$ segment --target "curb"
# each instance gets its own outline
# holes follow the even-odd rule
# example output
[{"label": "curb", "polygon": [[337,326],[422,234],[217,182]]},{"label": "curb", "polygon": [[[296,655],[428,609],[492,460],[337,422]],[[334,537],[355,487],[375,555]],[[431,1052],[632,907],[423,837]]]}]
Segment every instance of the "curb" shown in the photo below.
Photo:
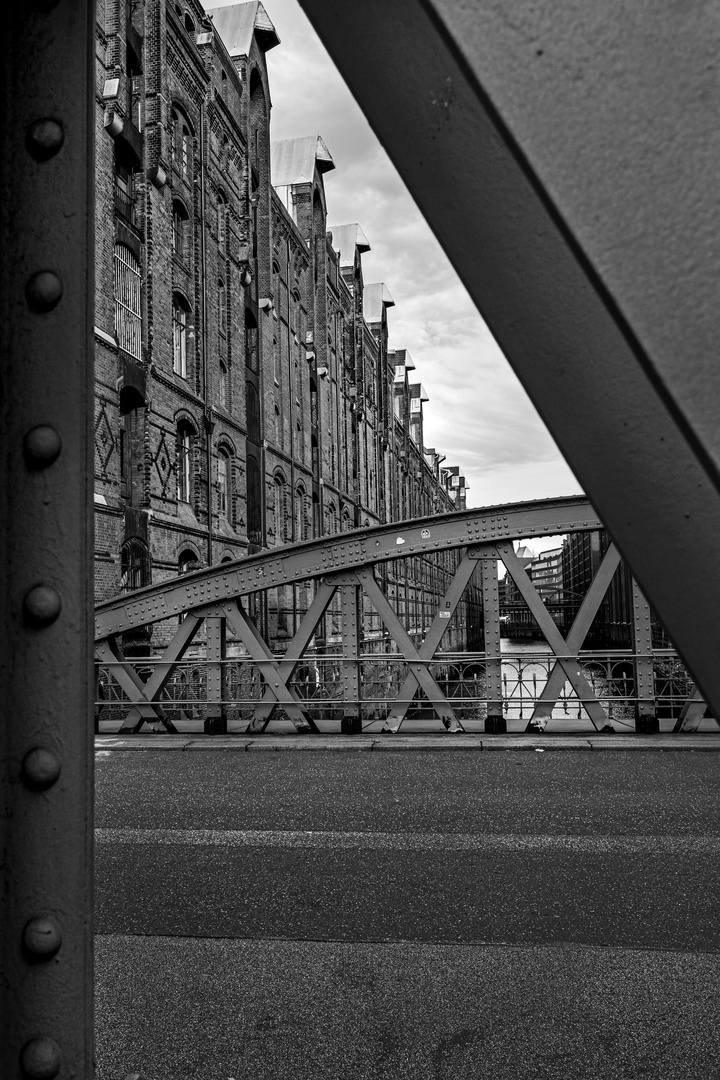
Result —
[{"label": "curb", "polygon": [[311,752],[394,752],[563,751],[720,751],[720,733],[716,734],[589,736],[546,735],[542,737],[521,735],[507,736],[469,736],[442,734],[436,736],[408,735],[362,736],[258,736],[251,739],[244,735],[226,736],[137,735],[133,736],[101,735],[95,737],[95,751],[198,751],[273,752],[288,751]]}]

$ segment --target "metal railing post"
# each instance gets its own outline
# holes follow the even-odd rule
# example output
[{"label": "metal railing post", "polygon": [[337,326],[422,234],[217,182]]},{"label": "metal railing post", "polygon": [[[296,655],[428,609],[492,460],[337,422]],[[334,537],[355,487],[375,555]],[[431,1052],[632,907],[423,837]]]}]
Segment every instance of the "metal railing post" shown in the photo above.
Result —
[{"label": "metal railing post", "polygon": [[635,687],[636,695],[635,718],[635,730],[640,733],[651,733],[660,731],[656,707],[654,681],[651,612],[650,606],[633,577],[632,584],[633,614],[633,646],[635,654]]},{"label": "metal railing post", "polygon": [[207,711],[204,727],[205,734],[227,734],[226,653],[226,619],[217,617],[212,617],[205,620],[206,636],[207,662],[206,693]]},{"label": "metal railing post", "polygon": [[497,555],[494,550],[480,559],[483,611],[484,640],[486,660],[487,712],[485,723],[485,733],[504,733],[508,730],[503,710],[500,625],[500,611]]},{"label": "metal railing post", "polygon": [[341,731],[348,734],[362,733],[361,705],[361,687],[359,654],[361,637],[360,624],[360,613],[362,601],[361,588],[356,585],[342,585],[340,588],[341,602],[342,649],[343,655],[342,669],[343,687],[343,714],[341,722]]},{"label": "metal railing post", "polygon": [[33,1080],[93,1076],[92,949],[92,820],[93,674],[91,646],[93,514],[92,406],[93,396],[92,330],[93,274],[92,118],[94,106],[94,4],[38,0],[9,7],[4,18],[0,144],[0,275],[0,446],[4,544],[0,612],[0,673],[3,707],[0,729],[0,786],[2,793],[0,916],[0,1076]]}]

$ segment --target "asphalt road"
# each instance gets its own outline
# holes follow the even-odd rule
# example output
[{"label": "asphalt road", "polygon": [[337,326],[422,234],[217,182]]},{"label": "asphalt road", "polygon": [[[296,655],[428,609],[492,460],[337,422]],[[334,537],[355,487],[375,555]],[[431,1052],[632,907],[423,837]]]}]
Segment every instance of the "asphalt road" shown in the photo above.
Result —
[{"label": "asphalt road", "polygon": [[148,1080],[236,1080],[354,1078],[720,1077],[720,815],[717,810],[719,754],[686,752],[333,753],[131,752],[112,750],[97,755],[96,878],[98,1080],[112,1080],[137,1070]]}]

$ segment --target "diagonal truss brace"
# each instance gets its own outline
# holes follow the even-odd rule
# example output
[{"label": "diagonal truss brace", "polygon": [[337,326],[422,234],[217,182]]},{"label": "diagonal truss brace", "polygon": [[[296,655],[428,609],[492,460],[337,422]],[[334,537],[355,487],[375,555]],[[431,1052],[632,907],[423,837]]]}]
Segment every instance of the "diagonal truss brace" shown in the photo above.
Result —
[{"label": "diagonal truss brace", "polygon": [[[572,656],[576,656],[583,644],[604,597],[620,562],[621,556],[614,542],[607,550],[576,615],[565,642],[566,652]],[[544,729],[557,702],[566,680],[565,671],[556,660],[550,670],[546,684],[539,697],[526,730]]]},{"label": "diagonal truss brace", "polygon": [[190,611],[184,619],[174,637],[165,650],[160,661],[155,667],[147,680],[143,681],[134,668],[126,660],[114,636],[96,643],[96,658],[101,663],[107,665],[109,672],[125,692],[132,704],[121,730],[122,733],[138,733],[146,722],[160,721],[168,732],[176,734],[176,728],[156,700],[171,677],[176,663],[182,658],[196,635],[204,616]]},{"label": "diagonal truss brace", "polygon": [[[464,730],[447,699],[433,677],[427,665],[433,654],[449,620],[441,618],[438,612],[420,651],[415,647],[392,607],[377,583],[370,568],[364,568],[354,575],[368,596],[409,666],[409,673],[398,696],[400,700],[399,708],[394,708],[391,714],[393,722],[398,715],[401,722],[409,706],[411,683],[416,683],[425,693],[428,700],[447,729],[454,732]],[[462,593],[464,584],[454,604],[453,611]],[[468,577],[472,574],[475,565],[471,565]],[[408,692],[402,693],[407,686]],[[467,573],[466,567],[462,574]],[[461,566],[465,567],[465,560]]]},{"label": "diagonal truss brace", "polygon": [[[577,658],[569,659],[567,654],[578,651],[570,648],[568,642],[564,639],[514,551],[512,543],[497,546],[498,555],[502,560],[521,593],[531,612],[556,657],[555,668],[559,665],[597,730],[601,730],[608,722],[607,716],[588,681],[578,666]],[[597,600],[598,605],[603,596],[595,596],[593,602]]]},{"label": "diagonal truss brace", "polygon": [[[420,647],[417,651],[417,655],[422,662],[429,662],[434,655],[468,584],[471,579],[477,564],[475,557],[468,553],[464,557],[453,578]],[[388,731],[397,732],[405,718],[416,690],[421,684],[417,676],[416,669],[410,668],[401,686],[391,711],[387,718]],[[428,677],[434,680],[432,674],[425,668]]]},{"label": "diagonal truss brace", "polygon": [[[265,651],[265,663],[268,671],[272,668],[273,676],[271,681],[266,680],[267,685],[263,698],[257,707],[247,729],[247,733],[259,733],[265,730],[278,703],[286,704],[287,697],[278,696],[277,692],[282,687],[300,706],[300,701],[287,684],[291,678],[313,635],[318,623],[326,611],[338,587],[329,577],[319,584],[312,602],[301,622],[283,658],[277,661],[271,661],[269,650]],[[313,731],[318,729],[302,710],[302,730],[306,730],[309,725]],[[253,638],[254,644],[257,648],[257,638]]]},{"label": "diagonal truss brace", "polygon": [[252,659],[256,662],[268,688],[275,697],[276,704],[281,704],[299,733],[319,733],[315,722],[303,708],[299,699],[287,685],[287,677],[283,678],[280,673],[279,665],[253,621],[245,611],[239,597],[234,604],[222,605],[221,609],[229,627],[242,642]]}]

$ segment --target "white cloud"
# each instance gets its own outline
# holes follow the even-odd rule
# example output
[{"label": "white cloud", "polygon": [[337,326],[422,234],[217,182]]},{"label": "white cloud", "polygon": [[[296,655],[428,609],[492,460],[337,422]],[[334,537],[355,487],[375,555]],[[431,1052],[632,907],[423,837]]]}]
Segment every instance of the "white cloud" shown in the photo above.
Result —
[{"label": "white cloud", "polygon": [[424,412],[425,442],[447,456],[448,464],[458,464],[470,484],[469,503],[484,505],[580,492],[580,486],[573,476],[384,151],[295,0],[263,0],[282,42],[267,55],[272,102],[272,138],[277,139],[320,133],[335,160],[336,170],[325,176],[330,225],[359,221],[373,249],[363,257],[365,282],[385,281],[397,305],[389,311],[391,347],[408,349],[416,365],[415,379],[422,382],[431,398]]}]

